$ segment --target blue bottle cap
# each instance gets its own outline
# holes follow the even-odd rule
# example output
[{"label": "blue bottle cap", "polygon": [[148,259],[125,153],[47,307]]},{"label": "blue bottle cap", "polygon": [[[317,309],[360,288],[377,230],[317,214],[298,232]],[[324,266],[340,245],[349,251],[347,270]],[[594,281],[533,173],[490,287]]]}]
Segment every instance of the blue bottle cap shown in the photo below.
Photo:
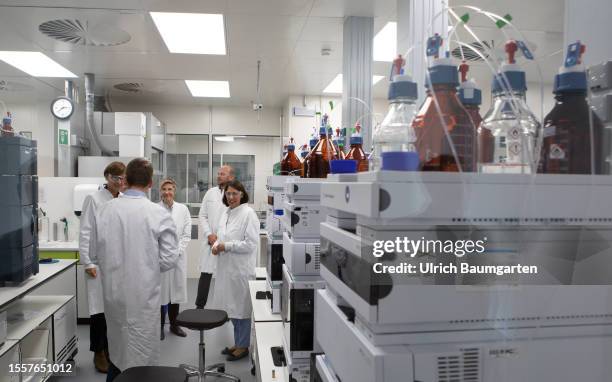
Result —
[{"label": "blue bottle cap", "polygon": [[417,99],[418,95],[417,84],[411,80],[410,76],[404,75],[395,75],[393,80],[390,84],[388,92],[388,100],[394,100],[400,98],[406,98]]},{"label": "blue bottle cap", "polygon": [[[507,90],[518,92],[525,92],[527,89],[525,71],[503,71],[508,81],[507,84],[501,74],[495,75],[492,81],[492,93],[499,93],[503,92]],[[509,85],[504,87],[504,84]]]},{"label": "blue bottle cap", "polygon": [[295,149],[295,144],[290,143],[290,144],[287,145],[287,150],[290,151],[294,151]]},{"label": "blue bottle cap", "polygon": [[[428,69],[430,80],[432,85],[439,84],[448,84],[458,86],[459,84],[458,68],[454,63],[452,59],[446,58],[439,58],[434,60],[434,62]],[[430,87],[426,77],[425,82],[426,87]]]},{"label": "blue bottle cap", "polygon": [[482,105],[482,93],[480,89],[474,88],[472,89],[460,88],[458,92],[458,96],[462,104],[467,105]]},{"label": "blue bottle cap", "polygon": [[587,91],[587,82],[586,73],[582,71],[577,72],[569,72],[555,75],[554,86],[553,93],[557,94],[566,92],[569,93],[573,92],[576,93],[581,93]]},{"label": "blue bottle cap", "polygon": [[300,154],[301,157],[304,158],[308,155],[308,151],[302,151]]},{"label": "blue bottle cap", "polygon": [[284,214],[284,210],[282,209],[278,209],[274,210],[274,215],[277,216],[283,216]]},{"label": "blue bottle cap", "polygon": [[351,173],[357,173],[357,160],[332,160],[330,163],[330,169],[332,174]]},{"label": "blue bottle cap", "polygon": [[350,141],[350,145],[364,144],[363,143],[363,138],[360,136],[351,136]]},{"label": "blue bottle cap", "polygon": [[418,153],[412,151],[410,152],[384,152],[381,157],[382,161],[382,170],[399,171],[417,171],[419,168],[419,158]]}]

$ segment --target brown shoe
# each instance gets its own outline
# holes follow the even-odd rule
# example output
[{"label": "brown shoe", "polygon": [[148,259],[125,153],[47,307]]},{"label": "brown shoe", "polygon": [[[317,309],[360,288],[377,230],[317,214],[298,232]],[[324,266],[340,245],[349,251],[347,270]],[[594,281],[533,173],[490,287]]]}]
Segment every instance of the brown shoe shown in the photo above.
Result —
[{"label": "brown shoe", "polygon": [[106,355],[104,351],[94,352],[94,365],[97,371],[101,373],[106,373],[108,372],[109,364]]},{"label": "brown shoe", "polygon": [[248,348],[235,348],[235,350],[226,357],[226,360],[231,362],[239,360],[248,356],[249,352]]}]

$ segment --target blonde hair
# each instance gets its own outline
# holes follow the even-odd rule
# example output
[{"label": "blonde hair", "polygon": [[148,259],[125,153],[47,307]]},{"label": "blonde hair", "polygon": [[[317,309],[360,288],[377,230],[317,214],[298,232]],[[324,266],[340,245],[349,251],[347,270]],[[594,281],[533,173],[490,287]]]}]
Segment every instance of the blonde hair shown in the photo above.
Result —
[{"label": "blonde hair", "polygon": [[169,184],[173,185],[173,186],[176,191],[177,187],[176,183],[173,179],[169,178],[167,178],[163,180],[162,181],[160,184],[160,189],[163,188],[164,185]]}]

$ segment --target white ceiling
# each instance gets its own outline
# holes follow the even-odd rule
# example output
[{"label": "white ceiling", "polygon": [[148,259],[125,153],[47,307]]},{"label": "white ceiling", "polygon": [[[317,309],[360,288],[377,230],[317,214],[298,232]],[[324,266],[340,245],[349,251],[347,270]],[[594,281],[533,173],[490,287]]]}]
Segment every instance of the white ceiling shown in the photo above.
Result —
[{"label": "white ceiling", "polygon": [[[107,0],[0,0],[0,50],[40,50],[76,74],[91,72],[96,75],[96,91],[101,94],[109,90],[115,103],[127,99],[131,102],[160,103],[247,105],[256,100],[257,61],[261,60],[261,102],[267,106],[281,106],[289,94],[319,94],[342,68],[342,25],[345,15],[374,16],[376,32],[388,22],[396,19],[396,0]],[[149,15],[149,11],[220,13],[225,14],[228,56],[181,55],[168,53]],[[527,38],[538,46],[537,57],[545,57],[562,48],[563,0],[476,0],[469,3],[500,14],[510,13]],[[77,19],[94,23],[106,23],[115,25],[128,32],[132,38],[124,45],[105,47],[76,46],[51,39],[37,31],[40,23],[55,19]],[[230,81],[231,98],[221,100],[191,98],[183,79]],[[47,92],[63,92],[63,81],[55,79],[33,80],[6,64],[0,62],[0,78],[36,84],[36,91],[51,86]],[[474,17],[472,24],[479,36],[501,41],[498,30]],[[128,95],[113,89],[113,85],[122,82],[142,83],[146,91],[136,95]],[[545,80],[549,83],[561,61],[561,55],[542,60]],[[388,63],[374,63],[374,74],[388,75]],[[386,81],[381,81],[374,89],[374,97],[385,97]],[[474,75],[488,82],[486,68],[475,65]],[[332,48],[329,56],[321,56],[322,47]],[[534,81],[536,70],[528,69],[528,77]],[[461,3],[451,0],[451,5]]]}]

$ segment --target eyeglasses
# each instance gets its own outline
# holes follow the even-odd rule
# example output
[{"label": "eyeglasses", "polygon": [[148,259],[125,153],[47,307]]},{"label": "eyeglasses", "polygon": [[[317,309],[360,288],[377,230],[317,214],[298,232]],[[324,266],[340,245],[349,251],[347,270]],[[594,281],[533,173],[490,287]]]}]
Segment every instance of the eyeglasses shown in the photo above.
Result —
[{"label": "eyeglasses", "polygon": [[125,180],[125,176],[114,176],[114,175],[110,177],[111,180],[115,182],[123,182]]},{"label": "eyeglasses", "polygon": [[242,192],[227,192],[226,190],[225,195],[225,196],[229,198],[234,197],[241,196],[242,194]]}]

